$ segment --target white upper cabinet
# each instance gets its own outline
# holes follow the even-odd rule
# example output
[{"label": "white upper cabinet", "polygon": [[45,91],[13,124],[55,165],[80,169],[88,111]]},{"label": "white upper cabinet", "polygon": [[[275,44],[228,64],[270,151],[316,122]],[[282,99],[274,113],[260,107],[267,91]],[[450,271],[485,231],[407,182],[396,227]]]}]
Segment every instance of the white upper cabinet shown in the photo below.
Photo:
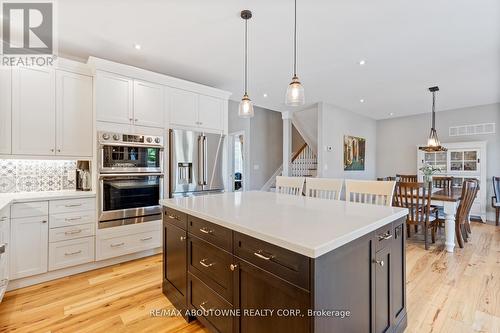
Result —
[{"label": "white upper cabinet", "polygon": [[223,100],[218,98],[199,94],[183,90],[173,88],[168,90],[170,99],[170,106],[169,110],[170,114],[170,121],[171,125],[176,125],[197,128],[201,130],[205,129],[214,130],[223,130],[223,121],[224,107]]},{"label": "white upper cabinet", "polygon": [[203,128],[212,129],[218,130],[223,128],[223,100],[209,96],[199,95],[198,108],[198,125]]},{"label": "white upper cabinet", "polygon": [[93,119],[92,96],[92,78],[88,76],[73,73],[64,71],[56,71],[56,154],[67,156],[92,156],[93,142]]},{"label": "white upper cabinet", "polygon": [[96,76],[96,98],[97,120],[102,121],[130,124],[133,120],[133,80],[129,79],[129,78],[106,72],[98,72]]},{"label": "white upper cabinet", "polygon": [[139,126],[162,127],[164,126],[164,98],[163,86],[143,81],[134,81],[133,98],[133,102],[134,124]]},{"label": "white upper cabinet", "polygon": [[0,154],[11,154],[11,102],[12,72],[10,68],[0,68]]},{"label": "white upper cabinet", "polygon": [[51,155],[55,154],[55,70],[47,68],[25,68],[21,67],[13,70],[12,85],[12,154],[19,154]]},{"label": "white upper cabinet", "polygon": [[198,118],[197,112],[198,106],[198,95],[192,92],[173,88],[168,90],[170,94],[170,123],[172,124],[184,126],[197,126]]}]

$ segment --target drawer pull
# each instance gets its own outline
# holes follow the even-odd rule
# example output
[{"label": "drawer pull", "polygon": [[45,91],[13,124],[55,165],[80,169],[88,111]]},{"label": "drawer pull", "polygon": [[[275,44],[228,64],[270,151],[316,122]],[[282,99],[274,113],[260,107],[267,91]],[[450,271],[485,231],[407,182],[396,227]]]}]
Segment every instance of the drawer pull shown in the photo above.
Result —
[{"label": "drawer pull", "polygon": [[379,241],[391,239],[392,237],[392,235],[389,230],[387,233],[386,231],[386,233],[382,235],[378,235],[378,237]]},{"label": "drawer pull", "polygon": [[65,256],[69,256],[78,254],[82,252],[82,250],[78,250],[80,251],[70,252],[69,253],[67,252],[66,251]]},{"label": "drawer pull", "polygon": [[44,223],[47,223],[47,220],[43,220],[40,222]]},{"label": "drawer pull", "polygon": [[179,217],[175,215],[168,214],[167,217],[171,219],[179,220]]},{"label": "drawer pull", "polygon": [[209,258],[206,258],[199,261],[199,262],[203,267],[208,268],[212,267],[215,263],[206,264],[205,261]]},{"label": "drawer pull", "polygon": [[0,247],[0,254],[6,253],[5,252],[6,246],[5,242],[4,244],[1,244]]},{"label": "drawer pull", "polygon": [[199,305],[199,309],[200,307],[204,312],[208,312],[208,311],[204,306],[209,302],[207,301],[204,302]]},{"label": "drawer pull", "polygon": [[68,204],[64,206],[68,208],[74,207],[78,207],[82,206],[81,202],[80,204]]},{"label": "drawer pull", "polygon": [[66,230],[65,235],[71,235],[80,233],[84,230],[80,229],[75,229],[77,230],[67,231]]},{"label": "drawer pull", "polygon": [[151,236],[150,237],[142,238],[141,241],[145,241],[150,240],[154,237]]},{"label": "drawer pull", "polygon": [[180,239],[180,241],[185,241],[187,237],[183,236],[181,236]]},{"label": "drawer pull", "polygon": [[378,261],[380,260],[374,260],[374,264],[375,263],[381,266],[382,268],[384,265],[384,261],[382,260]]},{"label": "drawer pull", "polygon": [[231,271],[233,271],[239,266],[236,264],[230,264],[230,266],[229,266]]},{"label": "drawer pull", "polygon": [[213,230],[206,228],[208,227],[204,227],[199,229],[202,233],[208,234],[212,234],[213,232]]},{"label": "drawer pull", "polygon": [[119,247],[125,245],[125,243],[123,242],[120,243],[112,244],[111,243],[110,247]]},{"label": "drawer pull", "polygon": [[7,220],[7,216],[3,216],[0,220],[3,221]]},{"label": "drawer pull", "polygon": [[81,217],[77,217],[73,218],[65,218],[65,221],[69,222],[72,221],[80,220],[83,218]]},{"label": "drawer pull", "polygon": [[262,254],[263,251],[262,250],[258,250],[260,251],[254,252],[254,255],[258,257],[259,258],[266,260],[270,260],[270,259],[274,258],[274,255],[271,255],[267,256]]}]

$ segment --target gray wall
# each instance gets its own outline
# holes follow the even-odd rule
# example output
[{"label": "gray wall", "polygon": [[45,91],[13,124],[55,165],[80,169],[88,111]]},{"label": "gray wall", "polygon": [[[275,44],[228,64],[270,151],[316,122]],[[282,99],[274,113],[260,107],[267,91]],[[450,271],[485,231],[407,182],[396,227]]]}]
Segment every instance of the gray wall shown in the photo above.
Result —
[{"label": "gray wall", "polygon": [[247,190],[260,190],[273,174],[282,164],[283,134],[283,128],[281,114],[282,113],[254,106],[255,116],[249,119],[243,119],[238,117],[238,107],[239,103],[234,101],[229,101],[229,115],[228,119],[229,133],[244,130],[246,135],[246,149],[250,149],[249,156],[249,165],[248,186]]},{"label": "gray wall", "polygon": [[[488,185],[487,200],[491,200],[492,193],[491,176],[500,174],[500,104],[491,104],[460,109],[436,112],[436,122],[438,135],[442,143],[451,142],[487,141],[487,171]],[[430,113],[406,117],[381,120],[377,122],[377,177],[393,176],[397,173],[403,173],[415,174],[417,170],[417,145],[425,144],[430,128]],[[457,136],[449,137],[449,127],[492,122],[496,123],[496,134],[492,135]]]},{"label": "gray wall", "polygon": [[[321,177],[332,178],[367,179],[374,179],[376,174],[376,149],[377,139],[376,132],[377,126],[375,120],[325,103],[319,103],[318,108],[318,172]],[[365,171],[344,171],[343,160],[343,141],[344,135],[350,135],[365,138],[366,142]],[[332,146],[333,150],[329,153],[326,149],[327,146]]]}]

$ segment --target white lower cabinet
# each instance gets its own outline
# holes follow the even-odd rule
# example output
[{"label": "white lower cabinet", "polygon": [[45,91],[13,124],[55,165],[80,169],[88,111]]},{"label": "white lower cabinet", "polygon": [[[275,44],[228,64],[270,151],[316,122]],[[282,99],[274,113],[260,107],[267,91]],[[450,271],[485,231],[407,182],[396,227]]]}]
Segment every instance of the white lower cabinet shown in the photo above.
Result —
[{"label": "white lower cabinet", "polygon": [[49,231],[49,241],[50,243],[68,240],[85,237],[94,236],[95,232],[95,223],[91,223],[87,224],[79,225],[63,227],[51,229]]},{"label": "white lower cabinet", "polygon": [[16,218],[11,219],[11,245],[10,262],[10,279],[16,279],[43,273],[47,272],[48,238],[48,216],[32,216],[34,217]]},{"label": "white lower cabinet", "polygon": [[94,261],[94,237],[84,237],[75,239],[50,243],[49,248],[49,269],[50,271],[86,263]]}]

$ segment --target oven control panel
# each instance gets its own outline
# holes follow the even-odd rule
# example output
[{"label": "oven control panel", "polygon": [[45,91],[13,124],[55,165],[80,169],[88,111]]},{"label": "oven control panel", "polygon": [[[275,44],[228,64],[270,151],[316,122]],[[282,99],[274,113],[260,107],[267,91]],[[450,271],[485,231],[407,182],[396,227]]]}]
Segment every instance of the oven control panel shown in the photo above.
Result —
[{"label": "oven control panel", "polygon": [[150,146],[158,146],[163,147],[163,137],[159,136],[144,135],[132,134],[127,134],[104,132],[98,132],[98,139],[99,143],[105,145],[109,145],[114,143],[125,144],[139,145]]}]

